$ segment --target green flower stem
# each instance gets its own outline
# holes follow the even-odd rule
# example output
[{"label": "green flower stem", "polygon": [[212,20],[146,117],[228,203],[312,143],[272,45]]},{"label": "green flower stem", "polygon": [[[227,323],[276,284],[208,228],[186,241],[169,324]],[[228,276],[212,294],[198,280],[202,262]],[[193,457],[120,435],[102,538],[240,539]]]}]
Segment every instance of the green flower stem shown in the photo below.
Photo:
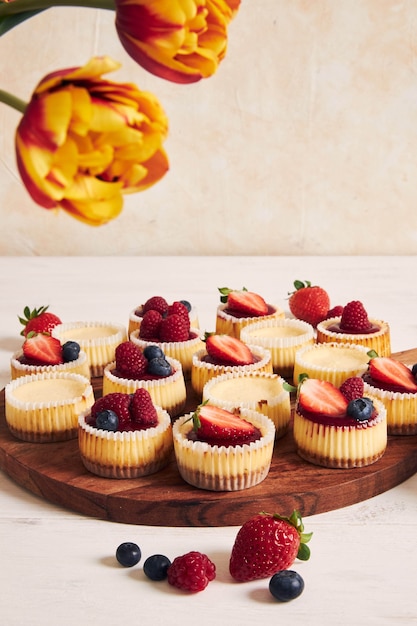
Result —
[{"label": "green flower stem", "polygon": [[114,0],[31,0],[15,0],[12,2],[5,3],[0,1],[0,18],[5,16],[14,15],[30,11],[37,11],[58,6],[73,6],[89,8],[95,8],[113,10],[115,9],[115,4]]},{"label": "green flower stem", "polygon": [[0,101],[19,111],[19,112],[24,113],[27,105],[27,103],[10,93],[0,89]]}]

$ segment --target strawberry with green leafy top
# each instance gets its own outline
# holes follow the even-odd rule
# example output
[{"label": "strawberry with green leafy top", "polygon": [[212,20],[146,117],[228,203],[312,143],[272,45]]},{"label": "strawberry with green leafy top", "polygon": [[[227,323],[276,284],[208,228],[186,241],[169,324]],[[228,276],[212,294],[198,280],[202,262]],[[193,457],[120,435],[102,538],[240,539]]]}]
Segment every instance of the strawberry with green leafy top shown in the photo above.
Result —
[{"label": "strawberry with green leafy top", "polygon": [[296,558],[307,561],[310,557],[310,550],[306,544],[310,541],[312,533],[305,533],[303,521],[299,512],[295,510],[289,518],[275,514],[261,513],[248,520],[238,531],[232,550],[229,565],[230,574],[237,582],[245,582],[270,577],[278,572],[289,568]]},{"label": "strawberry with green leafy top", "polygon": [[224,334],[206,333],[205,336],[206,349],[209,356],[213,358],[214,360],[223,364],[238,365],[248,365],[254,363],[254,357],[249,347],[240,340],[231,336]]},{"label": "strawberry with green leafy top", "polygon": [[52,329],[59,324],[61,324],[61,319],[54,314],[48,311],[49,306],[44,306],[30,310],[29,306],[24,308],[23,316],[18,318],[20,322],[24,327],[20,334],[26,337],[30,332],[43,333],[51,333]]},{"label": "strawberry with green leafy top", "polygon": [[346,412],[348,404],[348,400],[338,388],[328,381],[316,379],[305,378],[299,385],[298,394],[298,406],[305,411],[312,413],[330,417],[341,417],[346,416]]},{"label": "strawberry with green leafy top", "polygon": [[260,430],[251,423],[228,411],[219,407],[206,404],[201,404],[192,415],[193,424],[193,428],[196,438],[200,441],[204,441],[213,445],[233,446],[246,444],[257,440],[262,436]]},{"label": "strawberry with green leafy top", "polygon": [[245,287],[240,290],[235,290],[224,287],[218,289],[221,295],[221,303],[227,303],[227,308],[231,311],[235,311],[241,314],[244,314],[256,317],[267,315],[269,311],[268,305],[262,296],[254,292],[248,291]]},{"label": "strawberry with green leafy top", "polygon": [[290,296],[289,301],[289,308],[294,317],[311,324],[315,328],[319,322],[323,321],[326,317],[330,307],[330,299],[328,294],[321,286],[313,286],[310,281],[301,282],[303,281],[296,280],[294,283],[295,291],[288,294]]},{"label": "strawberry with green leafy top", "polygon": [[417,382],[411,370],[404,364],[390,357],[375,357],[370,360],[368,371],[370,376],[376,381],[392,386],[404,392],[417,393]]},{"label": "strawberry with green leafy top", "polygon": [[28,363],[44,365],[58,365],[64,363],[62,347],[60,341],[48,334],[38,333],[31,331],[26,337],[22,347],[24,356]]}]

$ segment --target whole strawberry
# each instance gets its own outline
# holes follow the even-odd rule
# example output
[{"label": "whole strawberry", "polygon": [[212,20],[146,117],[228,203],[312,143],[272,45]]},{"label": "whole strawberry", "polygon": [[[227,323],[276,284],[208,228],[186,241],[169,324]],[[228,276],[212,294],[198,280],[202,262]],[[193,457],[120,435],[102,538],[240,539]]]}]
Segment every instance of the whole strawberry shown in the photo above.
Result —
[{"label": "whole strawberry", "polygon": [[312,286],[310,281],[303,282],[296,280],[294,283],[295,291],[290,293],[289,306],[291,313],[298,319],[309,323],[315,328],[319,322],[325,319],[330,307],[330,299],[328,294],[322,287],[316,286]]},{"label": "whole strawberry", "polygon": [[24,308],[23,316],[18,318],[20,322],[24,327],[20,334],[23,336],[27,336],[29,332],[42,333],[51,333],[52,329],[59,324],[61,324],[61,319],[54,314],[48,311],[49,306],[44,306],[30,310],[29,306]]},{"label": "whole strawberry", "polygon": [[184,591],[197,592],[204,590],[210,581],[214,580],[216,573],[216,569],[214,563],[204,554],[197,551],[191,551],[191,552],[175,558],[167,571],[168,579],[169,584]]},{"label": "whole strawberry", "polygon": [[304,527],[299,511],[294,511],[289,519],[276,514],[261,513],[247,521],[238,532],[233,546],[229,564],[229,570],[232,577],[239,582],[243,582],[270,577],[277,572],[289,568],[297,557],[302,560],[308,560],[310,556],[310,551],[306,543],[311,539],[312,533],[304,533]]}]

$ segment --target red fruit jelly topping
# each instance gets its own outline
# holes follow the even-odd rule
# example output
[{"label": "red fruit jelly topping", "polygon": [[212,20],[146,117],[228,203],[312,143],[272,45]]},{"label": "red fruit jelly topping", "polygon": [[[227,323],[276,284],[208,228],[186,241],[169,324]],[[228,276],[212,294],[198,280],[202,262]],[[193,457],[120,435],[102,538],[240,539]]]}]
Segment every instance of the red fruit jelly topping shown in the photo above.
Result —
[{"label": "red fruit jelly topping", "polygon": [[265,314],[259,315],[257,315],[253,313],[247,313],[230,308],[226,307],[226,308],[222,310],[227,314],[239,319],[241,318],[262,317],[274,314],[276,311],[276,307],[272,307],[274,306],[268,304],[268,312],[264,315]]},{"label": "red fruit jelly topping", "polygon": [[327,327],[327,330],[331,332],[344,334],[359,335],[364,335],[373,334],[377,332],[381,329],[381,325],[373,324],[367,329],[355,330],[349,330],[347,331],[340,328],[340,323],[335,323]]}]

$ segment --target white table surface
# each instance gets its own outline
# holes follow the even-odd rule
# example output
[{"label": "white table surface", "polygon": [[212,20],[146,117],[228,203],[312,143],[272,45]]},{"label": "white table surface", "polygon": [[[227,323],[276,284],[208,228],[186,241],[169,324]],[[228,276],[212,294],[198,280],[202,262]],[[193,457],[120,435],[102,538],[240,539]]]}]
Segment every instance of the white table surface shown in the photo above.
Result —
[{"label": "white table surface", "polygon": [[[293,564],[305,581],[304,593],[291,603],[279,604],[268,593],[268,580],[234,584],[228,573],[228,559],[238,527],[214,528],[174,528],[125,525],[92,519],[55,506],[25,491],[0,471],[0,623],[5,626],[160,624],[204,625],[225,624],[350,624],[357,625],[417,624],[417,474],[384,494],[345,508],[305,518],[306,530],[313,531],[311,560]],[[219,301],[218,286],[245,287],[263,294],[267,300],[286,308],[286,298],[295,279],[310,280],[327,288],[333,305],[361,299],[370,314],[390,322],[393,352],[417,346],[417,291],[415,280],[417,257],[190,257],[120,258],[1,257],[0,352],[0,380],[2,388],[9,380],[9,355],[22,344],[17,316],[27,304],[32,307],[46,304],[65,321],[102,320],[127,324],[129,311],[152,295],[162,295],[169,300],[187,298],[197,307],[202,330],[214,330],[215,311]],[[145,557],[158,552],[173,557],[195,549],[207,553],[217,565],[217,577],[203,592],[189,596],[164,583],[152,583],[145,578],[141,566]],[[139,543],[143,555],[141,563],[133,569],[123,569],[115,563],[115,548],[125,540]]]}]

